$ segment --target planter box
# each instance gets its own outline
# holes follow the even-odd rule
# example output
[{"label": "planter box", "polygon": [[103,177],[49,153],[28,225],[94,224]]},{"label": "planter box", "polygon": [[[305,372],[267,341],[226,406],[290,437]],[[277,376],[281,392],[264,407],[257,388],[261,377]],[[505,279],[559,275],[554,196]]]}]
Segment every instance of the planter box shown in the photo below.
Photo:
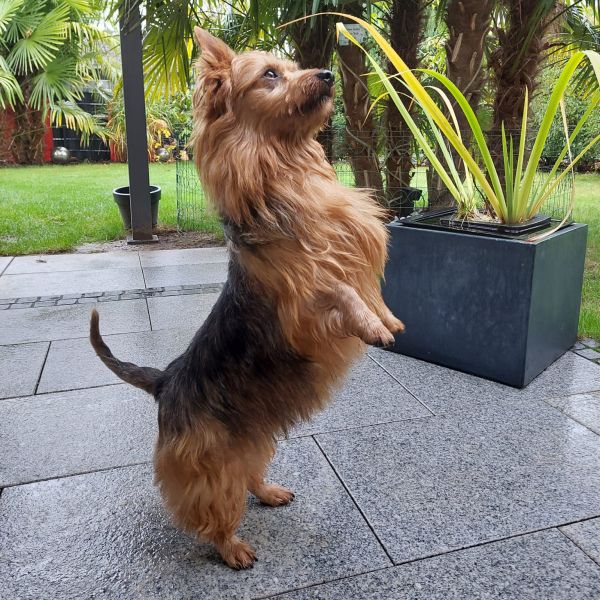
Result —
[{"label": "planter box", "polygon": [[393,351],[518,387],[524,387],[575,343],[577,334],[587,235],[587,225],[573,224],[538,242],[533,242],[421,228],[393,223],[388,226],[391,235],[389,260],[386,269],[383,295],[388,307],[406,324],[406,334],[397,336]]},{"label": "planter box", "polygon": [[[119,209],[124,225],[125,229],[131,229],[130,191],[129,186],[123,186],[113,190],[113,198]],[[161,197],[161,187],[154,185],[150,185],[149,192],[151,202],[152,224],[153,228],[157,228],[159,204]]]}]

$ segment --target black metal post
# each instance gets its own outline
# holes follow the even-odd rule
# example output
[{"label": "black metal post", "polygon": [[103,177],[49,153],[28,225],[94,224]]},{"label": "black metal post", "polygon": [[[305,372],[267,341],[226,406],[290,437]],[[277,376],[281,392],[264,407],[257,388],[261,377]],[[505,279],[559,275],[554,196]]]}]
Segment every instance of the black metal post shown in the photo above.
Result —
[{"label": "black metal post", "polygon": [[121,52],[128,164],[130,196],[131,222],[131,236],[127,238],[128,243],[146,243],[158,240],[152,233],[152,221],[147,144],[144,81],[142,58],[142,36],[141,29],[140,0],[123,0],[121,8],[120,29]]}]

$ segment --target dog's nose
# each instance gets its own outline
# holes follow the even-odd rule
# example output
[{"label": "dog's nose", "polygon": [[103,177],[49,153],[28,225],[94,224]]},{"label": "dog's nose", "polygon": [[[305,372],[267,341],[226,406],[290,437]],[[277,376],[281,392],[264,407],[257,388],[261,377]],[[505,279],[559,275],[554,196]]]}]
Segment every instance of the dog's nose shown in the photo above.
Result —
[{"label": "dog's nose", "polygon": [[334,76],[332,72],[330,70],[322,69],[316,75],[318,78],[331,87],[334,83]]}]

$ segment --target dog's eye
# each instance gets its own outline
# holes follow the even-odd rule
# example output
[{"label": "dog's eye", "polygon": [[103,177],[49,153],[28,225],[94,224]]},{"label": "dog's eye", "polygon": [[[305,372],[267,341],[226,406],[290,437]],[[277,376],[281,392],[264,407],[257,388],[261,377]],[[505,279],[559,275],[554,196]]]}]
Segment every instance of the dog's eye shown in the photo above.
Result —
[{"label": "dog's eye", "polygon": [[279,76],[276,71],[272,69],[265,70],[264,77],[272,79],[275,79],[279,77]]}]

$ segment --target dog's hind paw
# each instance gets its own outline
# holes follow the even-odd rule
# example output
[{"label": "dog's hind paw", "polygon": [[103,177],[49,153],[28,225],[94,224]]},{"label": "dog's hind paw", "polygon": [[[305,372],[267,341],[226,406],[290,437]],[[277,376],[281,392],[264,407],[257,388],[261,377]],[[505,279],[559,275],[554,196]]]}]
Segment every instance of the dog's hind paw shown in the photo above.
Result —
[{"label": "dog's hind paw", "polygon": [[284,487],[274,484],[264,484],[259,490],[253,491],[256,496],[262,503],[272,507],[276,507],[286,505],[293,501],[295,494]]},{"label": "dog's hind paw", "polygon": [[230,567],[236,570],[247,569],[252,567],[257,559],[255,550],[248,544],[236,536],[218,546],[218,550],[225,563]]}]

